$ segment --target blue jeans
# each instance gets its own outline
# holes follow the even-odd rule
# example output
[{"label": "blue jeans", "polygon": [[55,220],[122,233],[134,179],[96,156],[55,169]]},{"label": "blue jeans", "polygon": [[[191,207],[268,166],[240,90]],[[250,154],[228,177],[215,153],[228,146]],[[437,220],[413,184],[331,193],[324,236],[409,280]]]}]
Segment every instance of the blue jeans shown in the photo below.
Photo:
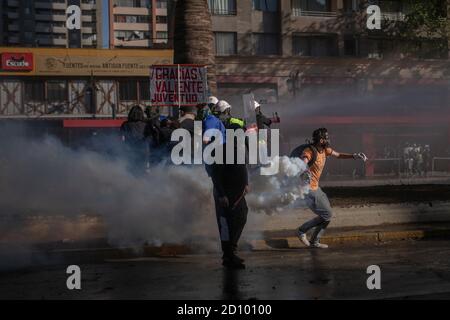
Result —
[{"label": "blue jeans", "polygon": [[305,196],[305,200],[308,207],[318,216],[303,224],[303,225],[299,227],[299,232],[304,233],[308,232],[310,229],[315,228],[311,238],[311,243],[318,243],[325,230],[329,224],[333,214],[330,203],[326,194],[319,188],[316,190],[310,190],[309,193]]}]

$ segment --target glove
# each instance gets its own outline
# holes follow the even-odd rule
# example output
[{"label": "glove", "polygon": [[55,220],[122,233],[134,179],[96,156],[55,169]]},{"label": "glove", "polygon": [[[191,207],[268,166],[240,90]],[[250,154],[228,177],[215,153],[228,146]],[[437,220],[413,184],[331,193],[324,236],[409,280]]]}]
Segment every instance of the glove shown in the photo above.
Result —
[{"label": "glove", "polygon": [[361,153],[355,153],[353,154],[353,158],[356,160],[360,159],[364,161],[365,163],[368,159],[367,157],[364,153],[360,152]]}]

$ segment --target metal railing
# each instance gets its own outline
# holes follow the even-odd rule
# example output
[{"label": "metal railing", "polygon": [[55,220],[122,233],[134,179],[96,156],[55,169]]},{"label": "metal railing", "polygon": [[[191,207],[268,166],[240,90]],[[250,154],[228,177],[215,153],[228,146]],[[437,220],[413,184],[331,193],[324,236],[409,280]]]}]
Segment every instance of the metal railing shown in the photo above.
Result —
[{"label": "metal railing", "polygon": [[[442,174],[443,173],[450,174],[450,157],[433,157],[432,162],[432,174],[434,175],[439,172]],[[447,170],[441,171],[437,171],[436,168],[436,161],[448,161],[448,166]]]},{"label": "metal railing", "polygon": [[216,9],[214,8],[210,10],[210,11],[212,15],[236,15],[237,13],[236,9]]},{"label": "metal railing", "polygon": [[309,11],[298,9],[293,9],[292,14],[297,17],[302,16],[322,17],[337,17],[338,13],[333,11]]}]

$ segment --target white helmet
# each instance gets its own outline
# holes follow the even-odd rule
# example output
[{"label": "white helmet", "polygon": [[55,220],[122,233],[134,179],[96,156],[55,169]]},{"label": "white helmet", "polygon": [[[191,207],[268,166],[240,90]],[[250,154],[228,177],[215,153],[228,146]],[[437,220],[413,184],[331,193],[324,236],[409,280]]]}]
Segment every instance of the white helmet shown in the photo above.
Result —
[{"label": "white helmet", "polygon": [[254,107],[255,111],[259,106],[260,108],[260,105],[255,99],[254,103]]},{"label": "white helmet", "polygon": [[218,98],[214,96],[210,96],[208,99],[208,100],[207,104],[210,105],[210,104],[215,105],[219,102]]},{"label": "white helmet", "polygon": [[222,113],[226,111],[227,109],[231,109],[231,105],[228,102],[224,100],[221,100],[217,103],[216,108],[217,110]]}]

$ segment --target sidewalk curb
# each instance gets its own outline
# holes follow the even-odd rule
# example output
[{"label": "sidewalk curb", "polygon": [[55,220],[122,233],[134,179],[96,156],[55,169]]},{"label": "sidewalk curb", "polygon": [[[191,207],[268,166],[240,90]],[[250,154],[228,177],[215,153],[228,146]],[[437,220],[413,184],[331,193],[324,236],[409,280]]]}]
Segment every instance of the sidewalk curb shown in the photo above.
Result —
[{"label": "sidewalk curb", "polygon": [[[35,252],[39,255],[45,254],[52,261],[57,261],[76,260],[85,262],[89,262],[116,259],[134,259],[146,257],[173,257],[179,255],[206,253],[218,253],[214,251],[197,250],[198,246],[194,244],[188,245],[170,244],[166,244],[160,247],[148,246],[137,248],[130,247],[88,248],[66,249],[55,249],[42,252]],[[357,232],[345,234],[329,235],[322,238],[324,243],[332,245],[365,242],[378,243],[388,241],[415,239],[446,238],[450,238],[450,228],[445,229],[425,230],[418,229],[395,231]],[[241,245],[241,250],[254,251],[267,251],[281,249],[294,249],[305,248],[296,237],[289,236],[287,237],[275,237],[264,239],[259,239],[244,241]]]},{"label": "sidewalk curb", "polygon": [[[357,232],[346,235],[324,236],[322,238],[323,243],[332,244],[340,244],[356,242],[379,242],[414,239],[416,240],[420,239],[441,238],[450,238],[450,229],[424,230],[417,229],[415,230],[387,231],[370,232],[360,233]],[[297,237],[276,237],[270,239],[251,242],[252,250],[261,251],[271,249],[296,249],[304,247],[299,241]]]}]

